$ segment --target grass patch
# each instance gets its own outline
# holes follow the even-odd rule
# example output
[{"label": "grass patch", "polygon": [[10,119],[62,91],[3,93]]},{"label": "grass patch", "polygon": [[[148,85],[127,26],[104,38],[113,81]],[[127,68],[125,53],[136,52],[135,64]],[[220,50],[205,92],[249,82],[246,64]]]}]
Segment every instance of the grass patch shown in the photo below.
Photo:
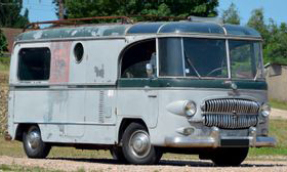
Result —
[{"label": "grass patch", "polygon": [[4,73],[8,73],[9,71],[10,61],[10,57],[0,57],[0,71]]},{"label": "grass patch", "polygon": [[[96,151],[98,150],[84,150],[76,149],[72,147],[53,147],[50,153],[49,154],[48,158],[102,158],[104,159],[109,158],[113,158],[112,157],[109,152],[109,151],[102,150]],[[1,137],[0,142],[0,156],[2,155],[19,158],[26,157],[26,156],[23,149],[22,142],[16,141],[9,141],[9,142],[4,140],[3,136],[0,136]]]},{"label": "grass patch", "polygon": [[6,74],[10,73],[9,72],[10,62],[10,57],[0,57],[0,72]]},{"label": "grass patch", "polygon": [[269,101],[271,106],[271,107],[284,110],[287,110],[287,102],[285,102],[277,100],[271,100]]},{"label": "grass patch", "polygon": [[253,157],[268,156],[272,156],[277,155],[282,156],[286,156],[287,159],[287,133],[286,135],[287,127],[287,120],[273,119],[275,120],[270,120],[270,122],[269,135],[276,138],[277,142],[277,146],[274,148],[251,148],[249,153],[249,157]]}]

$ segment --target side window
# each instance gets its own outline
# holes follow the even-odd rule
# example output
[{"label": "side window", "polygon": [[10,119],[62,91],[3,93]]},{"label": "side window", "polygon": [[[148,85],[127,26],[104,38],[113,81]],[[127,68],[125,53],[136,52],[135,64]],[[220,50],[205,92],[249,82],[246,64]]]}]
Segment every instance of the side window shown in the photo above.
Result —
[{"label": "side window", "polygon": [[152,40],[144,41],[131,46],[127,49],[123,55],[122,59],[121,74],[121,78],[147,78],[151,77],[156,76],[156,65],[156,43],[155,39]]},{"label": "side window", "polygon": [[49,48],[22,48],[19,53],[18,76],[19,80],[27,81],[34,80],[48,80],[50,76],[50,68],[51,54]]}]

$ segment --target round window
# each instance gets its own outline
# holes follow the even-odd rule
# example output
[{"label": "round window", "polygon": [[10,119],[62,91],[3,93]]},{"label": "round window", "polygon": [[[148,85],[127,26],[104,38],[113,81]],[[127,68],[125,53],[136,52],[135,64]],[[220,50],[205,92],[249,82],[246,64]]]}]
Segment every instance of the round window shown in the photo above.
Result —
[{"label": "round window", "polygon": [[82,60],[84,53],[84,49],[82,43],[77,43],[74,48],[74,54],[77,62],[80,63]]}]

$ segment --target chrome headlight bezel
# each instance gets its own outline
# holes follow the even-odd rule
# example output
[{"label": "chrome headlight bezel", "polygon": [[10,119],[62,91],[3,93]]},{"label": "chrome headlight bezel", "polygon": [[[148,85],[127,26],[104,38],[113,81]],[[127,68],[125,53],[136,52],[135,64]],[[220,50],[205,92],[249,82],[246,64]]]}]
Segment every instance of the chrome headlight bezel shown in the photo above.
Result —
[{"label": "chrome headlight bezel", "polygon": [[186,115],[186,116],[191,117],[195,115],[197,111],[197,107],[195,102],[190,100],[186,102],[184,110]]},{"label": "chrome headlight bezel", "polygon": [[271,107],[269,103],[263,103],[260,108],[260,113],[263,117],[267,117],[270,116],[271,111]]}]

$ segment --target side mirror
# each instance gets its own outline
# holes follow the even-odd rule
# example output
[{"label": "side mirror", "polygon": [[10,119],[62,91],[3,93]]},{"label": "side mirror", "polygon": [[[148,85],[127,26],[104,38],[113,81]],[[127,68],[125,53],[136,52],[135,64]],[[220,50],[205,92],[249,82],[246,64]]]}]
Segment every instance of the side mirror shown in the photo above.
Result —
[{"label": "side mirror", "polygon": [[152,64],[148,63],[146,65],[146,72],[148,77],[151,78],[153,77],[153,69]]}]

